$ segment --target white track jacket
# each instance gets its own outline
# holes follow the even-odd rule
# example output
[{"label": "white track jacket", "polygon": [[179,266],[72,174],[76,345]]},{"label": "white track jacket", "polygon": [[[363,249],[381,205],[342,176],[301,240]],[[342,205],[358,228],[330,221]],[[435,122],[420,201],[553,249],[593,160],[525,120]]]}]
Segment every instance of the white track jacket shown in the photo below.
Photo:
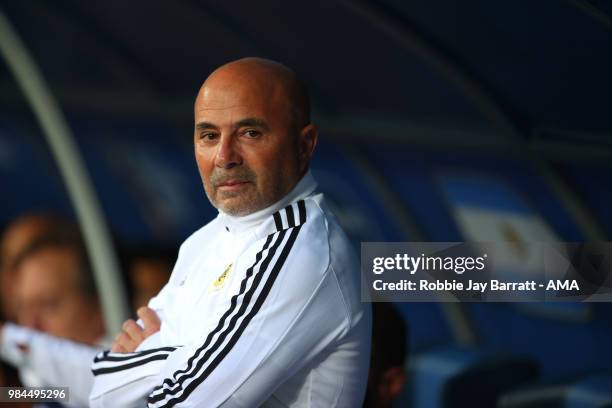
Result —
[{"label": "white track jacket", "polygon": [[291,193],[273,206],[244,217],[233,217],[222,213],[187,239],[181,246],[178,259],[169,282],[149,304],[158,314],[162,322],[161,330],[144,341],[135,352],[126,354],[103,352],[96,356],[92,368],[95,379],[90,401],[91,407],[258,407],[360,407],[365,393],[369,363],[371,319],[369,304],[360,303],[360,266],[346,236],[327,207],[321,194],[314,194],[316,183],[308,172]]}]

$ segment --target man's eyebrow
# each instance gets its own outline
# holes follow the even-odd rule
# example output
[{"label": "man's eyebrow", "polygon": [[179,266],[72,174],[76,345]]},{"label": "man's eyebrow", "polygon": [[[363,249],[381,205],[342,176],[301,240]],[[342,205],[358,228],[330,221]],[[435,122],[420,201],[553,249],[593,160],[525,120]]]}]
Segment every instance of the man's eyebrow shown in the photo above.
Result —
[{"label": "man's eyebrow", "polygon": [[218,126],[215,125],[209,122],[207,122],[203,121],[196,124],[196,129],[199,130],[206,130],[213,129],[218,130]]},{"label": "man's eyebrow", "polygon": [[250,117],[252,118],[246,118],[236,122],[235,126],[236,128],[247,127],[258,127],[263,129],[264,130],[269,130],[269,127],[267,123],[262,119],[254,117]]}]

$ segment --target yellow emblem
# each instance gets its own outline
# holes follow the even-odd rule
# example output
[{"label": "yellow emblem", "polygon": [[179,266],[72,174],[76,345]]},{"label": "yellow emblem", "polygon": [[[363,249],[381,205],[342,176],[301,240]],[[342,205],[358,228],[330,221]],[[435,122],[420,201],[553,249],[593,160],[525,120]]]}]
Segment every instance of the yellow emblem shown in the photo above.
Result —
[{"label": "yellow emblem", "polygon": [[229,264],[222,274],[216,279],[214,280],[209,289],[209,293],[212,292],[216,291],[222,288],[226,280],[230,274],[231,273],[233,264]]}]

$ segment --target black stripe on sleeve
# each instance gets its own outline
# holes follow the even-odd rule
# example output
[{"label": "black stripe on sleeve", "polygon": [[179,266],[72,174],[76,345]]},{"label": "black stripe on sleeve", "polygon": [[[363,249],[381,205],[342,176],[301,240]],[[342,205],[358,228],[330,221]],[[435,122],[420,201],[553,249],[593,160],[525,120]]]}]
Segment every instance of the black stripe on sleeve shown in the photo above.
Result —
[{"label": "black stripe on sleeve", "polygon": [[[187,399],[193,390],[207,378],[222,361],[235,345],[250,322],[257,313],[266,299],[300,231],[300,226],[293,229],[267,280],[252,309],[239,326],[223,349],[203,372],[203,373],[186,386],[184,391],[181,395],[168,399],[159,407],[169,408]],[[149,407],[154,407],[153,404],[164,398],[162,393],[155,397],[152,396],[148,398]],[[203,365],[199,364],[197,372]]]},{"label": "black stripe on sleeve", "polygon": [[274,220],[277,231],[282,231],[283,229],[282,221],[280,216],[279,212],[275,212],[273,215]]},{"label": "black stripe on sleeve", "polygon": [[286,207],[286,214],[289,228],[294,227],[295,227],[295,222],[293,209],[292,205],[290,205]]},{"label": "black stripe on sleeve", "polygon": [[[279,231],[292,228],[302,224],[306,222],[306,208],[304,200],[300,200],[295,203],[289,205],[273,214],[276,230]],[[298,218],[295,217],[296,207],[298,214]],[[286,218],[286,225],[283,224],[283,220]]]},{"label": "black stripe on sleeve", "polygon": [[306,221],[306,212],[305,201],[303,200],[299,200],[297,203],[298,207],[299,217],[299,221],[300,225],[305,223]]},{"label": "black stripe on sleeve", "polygon": [[164,353],[162,354],[155,354],[145,359],[140,360],[132,362],[127,364],[110,367],[106,367],[102,368],[92,369],[92,372],[94,376],[122,371],[143,365],[153,361],[166,360],[171,353]]},{"label": "black stripe on sleeve", "polygon": [[[166,378],[161,385],[155,388],[149,399],[153,400],[151,403],[164,399],[166,394],[174,393],[181,389],[181,383],[186,379],[193,377],[210,356],[215,352],[227,334],[235,325],[235,321],[243,315],[258,284],[284,238],[286,231],[282,230],[277,234],[273,234],[269,235],[263,249],[257,254],[255,263],[248,269],[246,275],[242,280],[239,293],[233,296],[230,307],[221,318],[217,326],[207,337],[203,345],[189,358],[186,368],[175,372],[170,378]],[[228,316],[233,312],[237,305],[237,300],[239,296],[245,293],[247,282],[252,275],[255,267],[261,259],[263,253],[269,246],[274,235],[277,235],[277,239],[265,258],[262,263],[259,271],[256,275],[253,284],[249,290],[245,295],[243,300],[237,313],[231,318],[228,326],[213,345],[211,349],[208,349],[200,360],[196,364],[195,362],[210,344],[214,335],[222,329]],[[170,389],[166,388],[161,394],[153,395],[156,392],[164,387],[169,385]]]},{"label": "black stripe on sleeve", "polygon": [[175,347],[163,347],[159,348],[146,350],[139,352],[123,354],[125,353],[112,353],[108,350],[101,353],[97,355],[94,359],[94,363],[97,363],[107,361],[124,361],[140,357],[160,351],[164,351],[171,352],[177,349]]}]

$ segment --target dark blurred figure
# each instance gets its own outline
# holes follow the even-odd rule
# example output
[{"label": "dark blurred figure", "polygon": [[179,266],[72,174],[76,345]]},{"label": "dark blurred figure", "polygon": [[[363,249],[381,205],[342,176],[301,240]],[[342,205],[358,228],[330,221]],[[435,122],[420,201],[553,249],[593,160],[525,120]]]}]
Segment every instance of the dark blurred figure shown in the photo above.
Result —
[{"label": "dark blurred figure", "polygon": [[127,267],[130,282],[132,305],[134,311],[142,306],[146,306],[151,298],[158,294],[163,287],[168,281],[174,264],[176,260],[176,250],[160,247],[142,247],[128,249],[124,251],[124,263]]},{"label": "dark blurred figure", "polygon": [[17,323],[52,335],[91,345],[96,344],[105,333],[102,311],[97,296],[92,270],[86,257],[85,248],[75,227],[67,227],[44,235],[33,241],[18,255],[14,266],[17,276],[14,295],[17,300]]},{"label": "dark blurred figure", "polygon": [[[19,379],[17,370],[13,367],[0,361],[0,387],[22,387],[23,385]],[[3,402],[5,403],[0,403],[0,407],[5,408],[28,408],[34,406],[30,403],[15,403]]]},{"label": "dark blurred figure", "polygon": [[407,378],[405,367],[409,350],[408,341],[408,330],[406,323],[392,303],[372,303],[373,308],[372,343],[370,371],[368,381],[368,387],[364,403],[364,408],[384,408],[391,407],[394,401],[402,391]]}]

